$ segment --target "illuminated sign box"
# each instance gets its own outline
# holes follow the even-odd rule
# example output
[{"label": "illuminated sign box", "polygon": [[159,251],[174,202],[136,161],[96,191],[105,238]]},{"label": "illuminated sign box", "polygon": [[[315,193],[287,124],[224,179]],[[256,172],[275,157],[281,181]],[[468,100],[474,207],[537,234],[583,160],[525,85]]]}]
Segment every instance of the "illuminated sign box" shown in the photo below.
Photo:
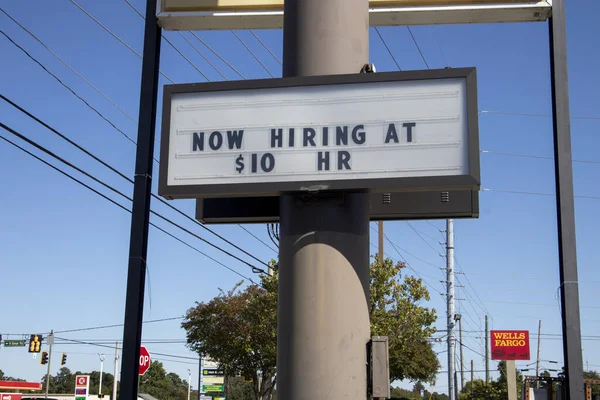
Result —
[{"label": "illuminated sign box", "polygon": [[492,360],[530,360],[530,350],[529,331],[521,330],[494,330],[490,331],[491,347],[491,356]]},{"label": "illuminated sign box", "polygon": [[197,84],[166,85],[164,91],[159,194],[169,199],[180,198],[254,196],[272,196],[287,192],[362,190],[377,192],[420,189],[479,188],[479,159],[476,75],[474,68],[415,71],[203,83]]},{"label": "illuminated sign box", "polygon": [[[370,26],[377,26],[452,24],[543,21],[551,15],[551,0],[536,1],[508,0],[499,1],[495,0],[370,0]],[[158,0],[158,23],[166,30],[279,29],[283,27],[283,0]]]}]

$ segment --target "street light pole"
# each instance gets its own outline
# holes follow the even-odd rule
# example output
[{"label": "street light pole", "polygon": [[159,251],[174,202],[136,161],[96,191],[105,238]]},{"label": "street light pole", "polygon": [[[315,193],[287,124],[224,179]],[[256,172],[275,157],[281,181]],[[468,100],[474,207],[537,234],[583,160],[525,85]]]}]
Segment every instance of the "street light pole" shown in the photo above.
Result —
[{"label": "street light pole", "polygon": [[188,391],[187,400],[190,400],[191,388],[191,371],[192,370],[188,369]]},{"label": "street light pole", "polygon": [[103,365],[105,358],[104,354],[99,354],[100,360],[100,371],[99,388],[98,392],[99,394],[99,398],[102,398],[102,388],[103,370]]}]

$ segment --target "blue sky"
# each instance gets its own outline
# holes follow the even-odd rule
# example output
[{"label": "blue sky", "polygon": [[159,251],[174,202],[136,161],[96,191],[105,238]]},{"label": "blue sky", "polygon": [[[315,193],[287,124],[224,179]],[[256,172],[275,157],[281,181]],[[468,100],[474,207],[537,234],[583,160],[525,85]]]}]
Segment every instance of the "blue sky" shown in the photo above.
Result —
[{"label": "blue sky", "polygon": [[[2,273],[0,332],[5,339],[21,338],[13,335],[66,330],[123,323],[130,222],[129,214],[2,141],[0,148],[0,179],[5,190],[0,198],[2,221],[0,232],[0,266]],[[538,321],[543,320],[541,359],[562,362],[560,315],[557,297],[558,278],[555,197],[508,193],[499,190],[552,194],[555,190],[552,160],[485,153],[481,155],[482,187],[491,190],[480,193],[481,218],[456,221],[456,258],[465,275],[457,275],[460,284],[457,309],[465,315],[464,337],[466,365],[473,358],[476,370],[483,370],[483,315],[488,311],[492,329],[530,329],[534,350]],[[546,22],[487,25],[416,27],[412,30],[431,68],[477,66],[480,110],[549,115],[551,106]],[[597,198],[576,198],[577,238],[584,359],[592,369],[600,370],[600,321],[595,290],[600,282],[596,249],[599,199],[600,100],[596,92],[600,85],[600,54],[596,42],[600,29],[595,19],[600,11],[598,1],[568,1],[567,12],[571,104],[572,116],[591,116],[597,119],[572,119],[573,158],[597,163],[574,162],[575,195]],[[4,1],[2,7],[136,120],[138,113],[141,60],[67,0],[33,0],[26,2]],[[1,35],[0,92],[128,175],[132,176],[136,147]],[[151,227],[148,257],[149,277],[145,311],[146,320],[181,316],[196,301],[206,301],[243,278]],[[432,301],[425,305],[438,309],[437,327],[445,328],[445,307],[441,283],[443,221],[386,222],[386,234],[399,248],[399,252],[430,285]],[[480,115],[480,148],[485,151],[552,157],[551,118],[485,112]],[[0,12],[0,28],[130,137],[138,135],[136,125]],[[130,195],[132,186],[5,103],[0,101],[0,120]],[[143,22],[123,0],[104,2],[82,0],[78,3],[138,52],[142,52]],[[248,79],[270,77],[231,32],[196,32],[204,40]],[[142,336],[151,352],[194,358],[182,343],[185,337],[176,320],[146,324]],[[426,68],[405,26],[379,29],[403,70]],[[66,352],[71,370],[99,369],[98,353],[107,354],[107,370],[111,373],[114,350],[97,346],[69,344],[59,340],[54,353]],[[46,370],[23,349],[0,348],[0,367],[6,374],[37,381]],[[177,83],[205,81],[203,77],[171,47],[163,41],[161,70]],[[277,255],[236,225],[211,228],[266,262]],[[153,222],[246,276],[253,276],[249,268],[155,218]],[[122,327],[57,334],[61,338],[107,344],[122,339]],[[211,81],[223,79],[175,32],[164,33]],[[237,32],[274,76],[280,76],[281,66],[248,31]],[[380,72],[397,69],[376,33],[371,31],[371,60]],[[244,258],[242,254],[154,200],[155,209],[202,236]],[[192,383],[196,387],[197,369],[194,360],[156,355],[168,369],[187,379],[187,368],[192,368]],[[263,42],[281,59],[282,31],[256,31]],[[187,32],[186,36],[230,79],[240,78]],[[193,217],[194,201],[180,200],[171,203]],[[268,243],[266,227],[252,224],[246,228]],[[446,376],[441,374],[434,389],[447,390]],[[388,242],[385,252],[395,259],[400,256]],[[447,348],[442,342],[433,348],[440,353]],[[135,0],[131,2],[142,11],[144,1]],[[446,353],[439,354],[445,372]],[[555,364],[542,362],[544,368],[557,368]],[[19,141],[4,130],[2,136]],[[54,357],[53,373],[60,367]]]}]

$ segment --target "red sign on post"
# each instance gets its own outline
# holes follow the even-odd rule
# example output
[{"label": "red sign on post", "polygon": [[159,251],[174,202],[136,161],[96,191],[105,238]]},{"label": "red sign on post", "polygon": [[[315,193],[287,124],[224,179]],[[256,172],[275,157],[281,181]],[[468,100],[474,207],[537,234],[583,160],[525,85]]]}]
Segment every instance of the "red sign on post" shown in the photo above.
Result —
[{"label": "red sign on post", "polygon": [[529,332],[520,330],[519,331],[507,330],[495,330],[490,331],[491,339],[491,356],[492,360],[530,360],[530,351]]},{"label": "red sign on post", "polygon": [[0,400],[21,400],[22,398],[22,394],[16,393],[0,393]]},{"label": "red sign on post", "polygon": [[150,354],[144,345],[140,347],[139,369],[139,375],[143,375],[146,373],[150,366],[151,361]]}]

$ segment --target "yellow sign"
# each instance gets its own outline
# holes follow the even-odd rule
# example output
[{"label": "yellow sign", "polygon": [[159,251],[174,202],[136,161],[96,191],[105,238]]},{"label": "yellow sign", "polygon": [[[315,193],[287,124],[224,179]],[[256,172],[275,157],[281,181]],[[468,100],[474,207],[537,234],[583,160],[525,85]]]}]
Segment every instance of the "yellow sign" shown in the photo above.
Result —
[{"label": "yellow sign", "polygon": [[[233,11],[240,10],[283,10],[284,0],[162,0],[162,8],[165,12],[188,11],[223,11],[228,10]],[[435,6],[465,5],[488,4],[497,4],[524,3],[527,1],[519,0],[504,0],[500,1],[496,0],[369,0],[369,7],[373,8],[382,7],[412,7]]]}]

